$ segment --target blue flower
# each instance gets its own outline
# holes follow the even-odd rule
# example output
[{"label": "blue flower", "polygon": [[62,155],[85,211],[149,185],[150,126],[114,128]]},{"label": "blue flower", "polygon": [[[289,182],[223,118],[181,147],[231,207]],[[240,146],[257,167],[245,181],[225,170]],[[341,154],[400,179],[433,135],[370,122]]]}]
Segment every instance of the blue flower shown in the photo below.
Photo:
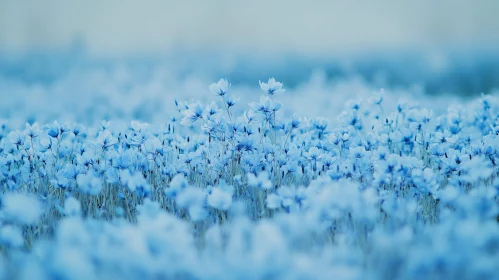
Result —
[{"label": "blue flower", "polygon": [[320,150],[316,147],[311,147],[308,152],[309,153],[306,153],[307,158],[313,161],[316,161],[321,159],[322,158],[322,154],[321,150]]},{"label": "blue flower", "polygon": [[57,138],[59,136],[60,130],[60,126],[58,122],[57,121],[52,124],[46,126],[47,128],[47,132],[49,136],[53,138]]},{"label": "blue flower", "polygon": [[271,99],[265,96],[262,96],[259,103],[255,102],[252,102],[248,105],[256,112],[258,112],[263,114],[267,114],[272,113],[277,111],[281,108],[282,104],[282,103],[279,102]]},{"label": "blue flower", "polygon": [[97,138],[97,144],[100,145],[103,150],[107,150],[110,147],[114,145],[118,142],[118,139],[113,136],[108,130],[104,130],[100,132],[98,137]]},{"label": "blue flower", "polygon": [[297,129],[300,125],[302,120],[301,119],[298,115],[293,115],[293,116],[290,122],[290,129]]},{"label": "blue flower", "polygon": [[260,86],[262,90],[266,93],[271,96],[281,93],[285,91],[286,90],[282,89],[283,84],[279,82],[277,82],[274,78],[270,78],[268,81],[268,83],[266,83],[259,81]]},{"label": "blue flower", "polygon": [[9,133],[8,138],[11,143],[17,146],[24,146],[24,144],[25,138],[23,134],[22,134],[18,131],[13,131]]},{"label": "blue flower", "polygon": [[63,174],[65,178],[69,179],[70,180],[75,180],[80,173],[78,169],[75,165],[68,163],[67,163],[61,171],[61,174]]},{"label": "blue flower", "polygon": [[231,86],[226,79],[221,79],[216,83],[214,83],[209,86],[210,91],[214,94],[222,97],[226,95],[227,94],[230,87]]},{"label": "blue flower", "polygon": [[42,152],[44,152],[51,149],[52,147],[52,139],[46,136],[45,137],[41,137],[40,142],[39,142],[42,149]]},{"label": "blue flower", "polygon": [[254,149],[253,142],[252,140],[246,137],[243,138],[238,140],[235,148],[236,148],[237,151],[251,151]]},{"label": "blue flower", "polygon": [[199,119],[203,118],[203,109],[199,103],[194,103],[190,105],[189,105],[188,109],[184,110],[183,113],[184,117],[182,118],[180,123],[187,126],[191,125]]},{"label": "blue flower", "polygon": [[29,137],[33,139],[39,136],[39,132],[40,130],[39,125],[38,123],[34,123],[33,125],[26,123],[26,125],[25,134]]},{"label": "blue flower", "polygon": [[227,95],[223,98],[225,103],[228,109],[229,108],[230,108],[236,105],[236,104],[239,100],[239,98],[236,98],[230,95]]},{"label": "blue flower", "polygon": [[312,122],[313,127],[319,131],[321,132],[325,131],[328,125],[328,119],[321,117],[316,117]]},{"label": "blue flower", "polygon": [[217,104],[214,102],[212,102],[208,105],[207,105],[204,111],[204,115],[205,114],[207,119],[208,119],[212,116],[216,114],[220,111]]}]

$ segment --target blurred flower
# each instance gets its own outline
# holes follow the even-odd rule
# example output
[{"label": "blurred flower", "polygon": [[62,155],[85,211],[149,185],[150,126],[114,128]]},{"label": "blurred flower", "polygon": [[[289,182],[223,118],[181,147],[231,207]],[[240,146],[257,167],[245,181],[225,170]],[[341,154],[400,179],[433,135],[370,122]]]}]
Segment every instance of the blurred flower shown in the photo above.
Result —
[{"label": "blurred flower", "polygon": [[272,188],[272,183],[269,178],[267,172],[263,171],[256,176],[252,173],[248,173],[247,175],[248,183],[249,186],[255,187],[263,189],[268,189]]},{"label": "blurred flower", "polygon": [[24,240],[22,232],[19,228],[11,225],[5,225],[0,227],[0,245],[3,247],[9,248],[10,247],[15,248],[19,248],[23,246],[24,244]]},{"label": "blurred flower", "polygon": [[77,175],[77,181],[79,190],[83,193],[89,194],[92,195],[98,195],[101,191],[103,187],[103,182],[101,178],[96,174],[92,173],[87,173],[89,174],[81,174]]},{"label": "blurred flower", "polygon": [[47,128],[47,132],[49,136],[53,138],[57,138],[59,136],[60,132],[60,125],[56,120],[55,122],[51,124],[46,126]]},{"label": "blurred flower", "polygon": [[223,190],[219,188],[212,188],[210,193],[207,197],[207,199],[208,205],[214,208],[221,210],[227,210],[230,206],[232,202],[232,194]]},{"label": "blurred flower", "polygon": [[17,193],[9,193],[4,194],[2,198],[2,206],[1,210],[6,219],[22,225],[27,225],[36,224],[42,213],[42,206],[38,199],[33,196],[29,194]]},{"label": "blurred flower", "polygon": [[177,174],[172,179],[170,183],[168,188],[165,189],[165,194],[170,197],[175,197],[188,186],[188,184],[187,180],[183,174]]},{"label": "blurred flower", "polygon": [[33,139],[39,136],[40,128],[38,123],[34,123],[33,125],[26,123],[25,134],[29,137]]},{"label": "blurred flower", "polygon": [[25,141],[24,135],[23,135],[18,131],[13,131],[9,133],[8,138],[11,143],[17,146],[23,146],[24,144],[24,139]]},{"label": "blurred flower", "polygon": [[128,169],[125,169],[121,174],[122,181],[128,188],[131,192],[135,192],[141,195],[150,193],[151,189],[151,187],[141,172],[136,172],[132,175]]},{"label": "blurred flower", "polygon": [[64,214],[68,216],[80,216],[81,214],[81,207],[80,203],[76,198],[72,197],[67,197],[64,203]]}]

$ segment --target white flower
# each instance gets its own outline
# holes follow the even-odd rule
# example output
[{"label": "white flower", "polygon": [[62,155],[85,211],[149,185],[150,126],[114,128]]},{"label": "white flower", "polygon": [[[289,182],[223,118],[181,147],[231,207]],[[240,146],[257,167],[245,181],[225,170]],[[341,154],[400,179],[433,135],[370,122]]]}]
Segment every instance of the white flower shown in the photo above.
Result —
[{"label": "white flower", "polygon": [[97,139],[97,143],[102,146],[103,149],[107,149],[107,148],[112,146],[118,142],[118,139],[113,136],[108,130],[104,130],[100,132],[98,137]]}]

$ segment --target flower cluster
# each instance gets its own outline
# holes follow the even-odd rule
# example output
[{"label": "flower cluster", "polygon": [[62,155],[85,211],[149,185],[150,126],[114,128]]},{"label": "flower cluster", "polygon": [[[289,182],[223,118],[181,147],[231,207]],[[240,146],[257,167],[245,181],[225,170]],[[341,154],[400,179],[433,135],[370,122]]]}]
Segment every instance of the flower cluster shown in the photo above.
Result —
[{"label": "flower cluster", "polygon": [[199,102],[175,102],[178,113],[161,126],[133,121],[124,128],[105,121],[93,127],[55,122],[44,125],[33,123],[20,130],[3,127],[0,142],[0,278],[41,279],[154,278],[205,279],[346,279],[497,278],[496,265],[499,261],[499,116],[499,100],[487,95],[468,107],[450,108],[441,116],[414,104],[399,102],[392,112],[384,104],[386,99],[381,92],[368,100],[351,100],[334,121],[321,117],[309,118],[285,113],[276,97],[284,92],[283,84],[272,78],[259,86],[265,94],[258,101],[236,111],[239,99],[234,96],[229,81],[222,79],[208,87],[216,100],[207,104]]}]

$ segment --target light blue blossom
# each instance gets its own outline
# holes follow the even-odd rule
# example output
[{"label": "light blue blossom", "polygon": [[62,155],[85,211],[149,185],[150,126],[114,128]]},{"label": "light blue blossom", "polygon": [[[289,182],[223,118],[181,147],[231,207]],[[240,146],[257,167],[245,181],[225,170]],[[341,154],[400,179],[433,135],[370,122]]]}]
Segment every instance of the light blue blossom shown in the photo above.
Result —
[{"label": "light blue blossom", "polygon": [[267,172],[263,171],[256,176],[252,173],[248,173],[247,175],[248,185],[250,186],[259,188],[264,189],[268,189],[272,188],[272,184],[271,180],[270,180]]},{"label": "light blue blossom", "polygon": [[231,85],[230,84],[226,79],[221,79],[216,83],[214,83],[209,86],[210,91],[214,94],[220,96],[225,96],[228,92]]},{"label": "light blue blossom", "polygon": [[[333,93],[335,103],[341,102],[339,92],[351,92],[351,88],[337,87],[332,92],[321,87],[314,88],[297,86],[296,99],[305,90],[311,96],[297,102],[285,101],[300,108],[313,108],[315,116],[303,117],[273,98],[282,91],[282,84],[273,79],[260,84],[265,94],[258,102],[246,87],[236,88],[249,99],[250,105],[238,104],[229,91],[234,88],[223,79],[209,87],[218,100],[175,102],[176,110],[170,118],[159,102],[141,102],[139,93],[159,92],[160,82],[152,80],[140,86],[114,78],[102,87],[110,98],[95,100],[94,111],[85,111],[82,118],[79,106],[71,106],[75,118],[94,125],[50,123],[41,130],[31,117],[27,126],[22,119],[0,120],[0,279],[31,278],[134,279],[138,278],[235,279],[303,279],[391,279],[445,279],[449,278],[496,279],[499,257],[497,229],[499,184],[497,177],[499,166],[499,99],[493,94],[453,109],[421,97],[421,105],[394,100],[398,92],[374,93],[368,100],[356,99],[345,104],[343,113],[329,102]],[[127,98],[113,97],[113,90],[131,90]],[[202,89],[190,82],[172,89]],[[320,104],[314,103],[315,93],[325,91]],[[321,108],[331,108],[324,117],[319,117]],[[93,119],[102,117],[113,119],[112,123]],[[85,73],[77,72],[78,79],[85,79]]]},{"label": "light blue blossom", "polygon": [[149,194],[151,191],[151,187],[150,185],[144,177],[142,173],[138,172],[137,171],[132,175],[128,169],[123,171],[120,175],[121,179],[121,182],[126,185],[128,189],[132,192],[135,192],[142,195],[143,194]]},{"label": "light blue blossom", "polygon": [[102,149],[106,150],[110,147],[115,145],[116,144],[118,140],[107,130],[104,130],[100,132],[98,137],[97,138],[97,143]]},{"label": "light blue blossom", "polygon": [[68,216],[80,216],[82,212],[81,207],[81,205],[79,201],[73,197],[70,197],[66,199],[64,203],[64,214]]},{"label": "light blue blossom", "polygon": [[4,247],[10,248],[11,247],[15,248],[19,248],[23,246],[24,244],[24,239],[22,233],[22,231],[17,227],[15,227],[11,225],[3,225],[5,226],[0,226],[0,244]]},{"label": "light blue blossom", "polygon": [[5,219],[9,220],[13,222],[18,223],[22,225],[29,225],[38,223],[38,220],[42,214],[42,206],[38,199],[32,195],[20,193],[13,193],[9,192],[2,195],[2,203],[1,212]]},{"label": "light blue blossom", "polygon": [[188,109],[184,110],[183,113],[184,117],[182,118],[180,123],[183,125],[191,125],[199,119],[201,119],[203,115],[203,109],[199,103],[194,103],[190,105],[189,105]]},{"label": "light blue blossom", "polygon": [[88,173],[86,174],[79,174],[76,178],[79,190],[83,193],[93,195],[98,195],[101,191],[103,188],[103,182],[101,178],[96,174],[92,173]]},{"label": "light blue blossom", "polygon": [[259,103],[255,102],[250,103],[249,106],[256,112],[262,113],[263,114],[267,114],[272,113],[277,111],[281,108],[282,104],[282,103],[279,102],[269,98],[266,96],[262,96]]},{"label": "light blue blossom", "polygon": [[219,188],[215,188],[217,187],[211,189],[211,193],[207,196],[207,199],[208,205],[214,208],[221,210],[226,210],[231,206],[232,200],[232,194]]},{"label": "light blue blossom", "polygon": [[260,87],[262,90],[270,96],[272,96],[281,93],[285,91],[286,90],[282,88],[283,84],[279,82],[277,82],[274,78],[270,78],[267,83],[259,81]]}]

